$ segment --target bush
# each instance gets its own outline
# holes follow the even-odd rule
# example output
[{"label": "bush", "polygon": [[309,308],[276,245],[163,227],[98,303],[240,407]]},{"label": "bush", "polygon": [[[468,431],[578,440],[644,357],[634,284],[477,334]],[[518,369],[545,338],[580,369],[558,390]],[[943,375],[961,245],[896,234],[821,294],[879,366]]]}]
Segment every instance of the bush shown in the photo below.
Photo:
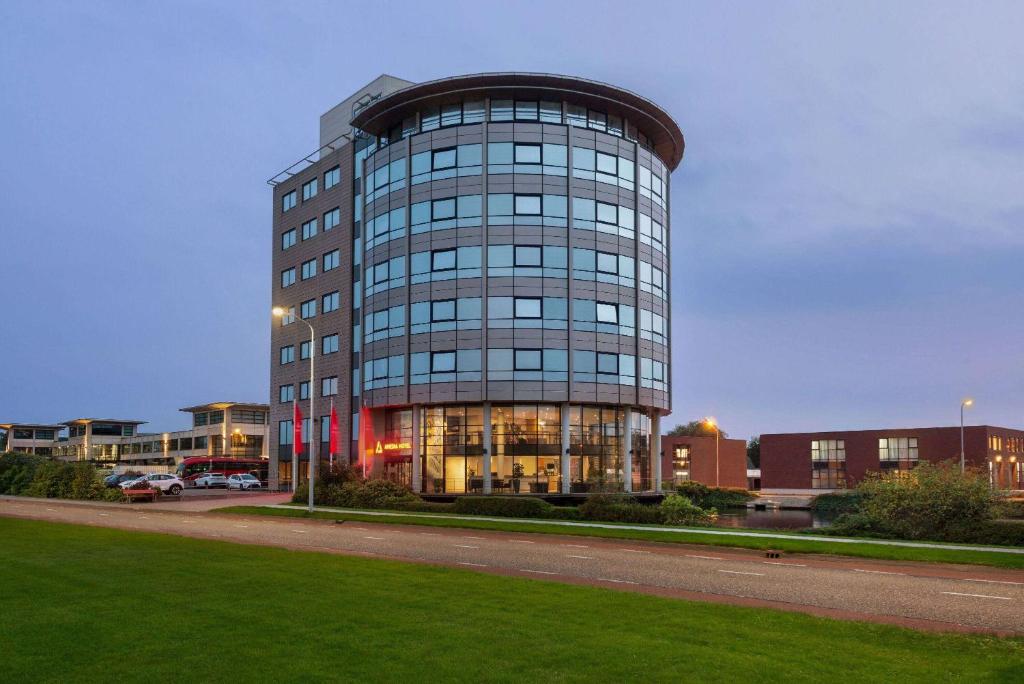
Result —
[{"label": "bush", "polygon": [[664,498],[659,507],[663,521],[667,524],[676,525],[711,525],[717,520],[717,513],[714,509],[706,510],[695,505],[689,498],[676,494],[670,494]]},{"label": "bush", "polygon": [[975,472],[960,473],[959,467],[950,462],[937,465],[923,462],[909,473],[872,474],[860,483],[856,491],[863,496],[859,513],[841,517],[836,524],[852,530],[859,529],[871,533],[906,539],[924,539],[942,541],[971,541],[980,529],[989,525],[996,514],[996,500],[986,478]]},{"label": "bush", "polygon": [[698,482],[684,482],[679,485],[677,489],[678,494],[687,498],[698,507],[706,509],[712,508],[719,509],[734,507],[744,507],[747,502],[756,497],[745,489],[731,488],[713,488]]},{"label": "bush", "polygon": [[839,493],[826,493],[818,495],[812,502],[812,510],[821,514],[841,515],[842,514],[853,513],[858,512],[863,501],[863,494],[859,492],[855,491],[853,492]]},{"label": "bush", "polygon": [[[404,486],[385,480],[348,481],[340,479],[334,482],[316,481],[314,496],[316,504],[324,506],[364,508],[389,508],[403,502],[415,503],[420,499]],[[308,500],[308,484],[304,483],[298,487],[293,495],[292,502],[305,504]]]},{"label": "bush", "polygon": [[505,497],[465,496],[457,499],[454,503],[454,511],[459,514],[480,515],[525,518],[542,518],[551,517],[551,512],[555,507],[541,499],[529,497]]},{"label": "bush", "polygon": [[28,487],[34,478],[35,472],[40,465],[48,460],[44,457],[18,452],[9,452],[0,455],[0,494],[15,495],[22,494]]},{"label": "bush", "polygon": [[659,524],[664,521],[660,507],[641,504],[628,495],[613,493],[599,493],[591,496],[578,508],[581,519],[585,520],[647,524]]},{"label": "bush", "polygon": [[419,512],[428,513],[455,513],[455,503],[437,502],[430,502],[417,499],[408,501],[400,501],[393,504],[392,508],[399,511]]}]

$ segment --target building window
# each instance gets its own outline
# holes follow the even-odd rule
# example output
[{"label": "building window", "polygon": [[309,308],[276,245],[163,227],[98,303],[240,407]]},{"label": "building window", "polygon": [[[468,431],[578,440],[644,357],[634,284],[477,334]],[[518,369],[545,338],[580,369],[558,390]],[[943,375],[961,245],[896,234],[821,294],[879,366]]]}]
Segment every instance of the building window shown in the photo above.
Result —
[{"label": "building window", "polygon": [[661,391],[668,391],[667,368],[668,364],[664,362],[644,357],[641,357],[641,366],[640,370],[641,380],[641,387],[653,389]]},{"label": "building window", "polygon": [[317,304],[315,299],[302,302],[300,308],[300,316],[304,319],[309,319],[317,315]]},{"label": "building window", "polygon": [[651,265],[644,261],[640,261],[640,290],[644,292],[649,292],[661,298],[665,298],[667,294],[667,279],[665,273],[660,269]]},{"label": "building window", "polygon": [[321,385],[321,396],[325,397],[337,395],[337,386],[338,380],[337,376],[322,378]]},{"label": "building window", "polygon": [[635,355],[610,353],[585,350],[573,350],[573,381],[578,382],[592,382],[612,384],[636,385],[636,359]]},{"label": "building window", "polygon": [[631,336],[635,334],[635,308],[625,304],[618,304],[611,302],[602,302],[586,299],[574,299],[573,304],[573,313],[574,329],[582,331],[618,334]]},{"label": "building window", "polygon": [[812,476],[812,488],[837,489],[846,487],[846,476],[845,461],[846,457],[844,440],[813,440],[811,444]]},{"label": "building window", "polygon": [[404,335],[405,305],[397,305],[389,308],[366,313],[364,326],[365,342],[370,343],[375,341]]},{"label": "building window", "polygon": [[493,174],[515,173],[520,174],[542,174],[567,176],[567,146],[548,143],[522,143],[500,142],[488,144],[488,173]]},{"label": "building window", "polygon": [[402,287],[405,283],[405,256],[398,256],[378,263],[366,269],[366,295],[368,296],[378,292],[397,287]]},{"label": "building window", "polygon": [[905,438],[879,438],[879,456],[880,468],[884,471],[892,470],[903,471],[911,471],[918,463],[918,438]]},{"label": "building window", "polygon": [[640,310],[640,338],[657,342],[663,344],[667,344],[667,329],[665,318],[661,315],[644,309]]},{"label": "building window", "polygon": [[337,310],[340,304],[340,293],[336,291],[322,296],[322,312],[325,314]]},{"label": "building window", "polygon": [[302,239],[307,240],[313,237],[317,234],[317,219],[313,218],[303,223],[301,227],[302,231]]},{"label": "building window", "polygon": [[625,432],[624,413],[623,409],[597,406],[571,406],[570,411],[570,462],[571,492],[601,491],[610,484],[623,481],[622,442]]},{"label": "building window", "polygon": [[554,227],[567,227],[567,197],[563,195],[552,195],[492,193],[488,195],[488,222],[493,225],[542,225]]},{"label": "building window", "polygon": [[333,334],[331,335],[327,335],[322,338],[322,355],[325,355],[338,352],[339,350],[339,334]]},{"label": "building window", "polygon": [[286,288],[290,286],[295,283],[296,277],[296,271],[294,267],[292,268],[286,269],[281,272],[281,287]]},{"label": "building window", "polygon": [[488,328],[528,328],[567,329],[567,302],[566,298],[544,297],[490,297],[488,301]]},{"label": "building window", "polygon": [[312,259],[302,263],[301,268],[301,276],[302,280],[306,280],[315,276],[317,272],[317,259]]},{"label": "building window", "polygon": [[690,481],[690,446],[674,446],[672,451],[673,483],[677,485]]},{"label": "building window", "polygon": [[314,178],[302,185],[302,196],[304,202],[316,196],[318,188],[318,183],[317,178]]},{"label": "building window", "polygon": [[323,266],[322,270],[325,272],[335,269],[339,266],[340,258],[340,251],[336,249],[323,255]]},{"label": "building window", "polygon": [[300,360],[306,360],[310,358],[310,354],[311,350],[310,342],[308,340],[300,343],[299,352],[300,356]]},{"label": "building window", "polygon": [[299,383],[299,400],[309,400],[309,392],[310,388],[309,381],[304,381]]},{"label": "building window", "polygon": [[[460,227],[475,227],[481,225],[482,217],[482,195],[464,195],[414,203],[410,210],[411,232],[415,234],[438,230],[442,230]],[[404,215],[400,227],[404,229]]]},{"label": "building window", "polygon": [[402,386],[405,381],[405,355],[396,355],[388,357],[364,361],[363,380],[365,390],[369,390],[386,387],[393,387]]},{"label": "building window", "polygon": [[635,261],[632,257],[582,248],[573,248],[573,278],[579,280],[595,281],[631,287],[635,286]]},{"label": "building window", "polygon": [[323,214],[323,221],[324,231],[328,231],[337,226],[340,222],[340,208],[337,207]]},{"label": "building window", "polygon": [[462,145],[452,148],[421,152],[413,155],[411,159],[411,183],[414,185],[433,180],[441,180],[458,176],[465,176],[480,175],[482,171],[482,147],[480,143]]},{"label": "building window", "polygon": [[471,278],[480,277],[481,255],[481,248],[476,246],[453,249],[448,249],[414,253],[411,258],[411,280],[413,284],[462,278]]},{"label": "building window", "polygon": [[567,248],[558,246],[504,245],[488,245],[488,275],[494,277],[509,276],[567,278]]},{"label": "building window", "polygon": [[293,246],[297,243],[297,230],[293,228],[281,234],[281,249],[286,250]]},{"label": "building window", "polygon": [[280,348],[280,364],[282,365],[294,362],[295,358],[294,354],[295,352],[294,345],[288,345]]},{"label": "building window", "polygon": [[567,380],[568,352],[564,349],[493,349],[488,349],[488,380],[508,380],[523,381],[538,380],[563,382]]},{"label": "building window", "polygon": [[457,330],[479,330],[481,326],[481,297],[417,302],[413,303],[410,308],[410,329],[411,334]]},{"label": "building window", "polygon": [[297,194],[294,190],[282,196],[282,212],[286,212],[291,209],[295,207],[297,202]]},{"label": "building window", "polygon": [[291,383],[287,385],[281,385],[279,388],[279,399],[280,403],[287,403],[294,400],[294,387]]},{"label": "building window", "polygon": [[335,166],[324,173],[324,189],[326,190],[332,188],[340,182],[340,166]]}]

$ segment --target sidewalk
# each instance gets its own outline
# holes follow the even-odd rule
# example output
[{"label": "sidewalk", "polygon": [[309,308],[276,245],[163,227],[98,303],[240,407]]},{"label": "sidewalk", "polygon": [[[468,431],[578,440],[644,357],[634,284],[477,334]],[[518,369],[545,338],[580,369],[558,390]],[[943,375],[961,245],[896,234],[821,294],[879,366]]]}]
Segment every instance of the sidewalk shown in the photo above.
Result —
[{"label": "sidewalk", "polygon": [[[931,549],[988,552],[1024,555],[1024,548],[1019,548],[888,540],[868,538],[853,538],[806,534],[790,534],[733,530],[710,528],[677,527],[584,522],[543,519],[531,519],[479,516],[464,516],[448,514],[435,514],[408,512],[378,511],[356,509],[334,508],[318,506],[316,511],[370,516],[498,522],[561,526],[572,528],[593,528],[668,533],[685,533],[715,536],[827,542],[842,544],[856,544]],[[281,504],[268,504],[263,507],[294,510],[305,506]]]}]

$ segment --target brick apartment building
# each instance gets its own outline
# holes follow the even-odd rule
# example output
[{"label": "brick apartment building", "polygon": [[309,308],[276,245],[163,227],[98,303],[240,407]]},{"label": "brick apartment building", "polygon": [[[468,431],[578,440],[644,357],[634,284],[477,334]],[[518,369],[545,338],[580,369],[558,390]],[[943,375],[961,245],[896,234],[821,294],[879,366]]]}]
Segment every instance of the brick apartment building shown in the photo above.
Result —
[{"label": "brick apartment building", "polygon": [[695,436],[667,436],[662,436],[661,447],[663,481],[677,485],[687,481],[699,482],[706,485],[746,489],[748,485],[747,473],[746,442],[741,439],[720,439],[717,452],[714,436],[703,435]]},{"label": "brick apartment building", "polygon": [[[761,482],[763,490],[828,490],[854,487],[868,472],[909,470],[922,461],[937,463],[948,460],[959,461],[961,444],[960,427],[913,428],[778,434],[761,435]],[[969,426],[964,429],[964,452],[966,466],[988,472],[993,487],[1001,489],[1024,489],[1024,431],[990,426]]]}]

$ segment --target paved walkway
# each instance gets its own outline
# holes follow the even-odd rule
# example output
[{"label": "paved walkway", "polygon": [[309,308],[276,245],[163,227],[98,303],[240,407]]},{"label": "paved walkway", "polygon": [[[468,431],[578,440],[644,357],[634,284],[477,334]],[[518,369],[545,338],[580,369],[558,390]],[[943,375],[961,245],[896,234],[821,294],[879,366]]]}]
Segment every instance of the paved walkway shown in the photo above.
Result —
[{"label": "paved walkway", "polygon": [[790,554],[774,561],[754,551],[717,549],[694,545],[649,543],[634,541],[383,524],[243,516],[119,505],[107,506],[23,498],[0,498],[0,515],[171,534],[323,552],[369,556],[456,567],[474,571],[588,585],[674,597],[789,610],[846,619],[868,620],[928,629],[1024,634],[1024,571],[949,565],[889,562]]},{"label": "paved walkway", "polygon": [[[971,551],[982,551],[1012,554],[1024,554],[1024,548],[1016,548],[951,544],[843,537],[807,534],[791,534],[703,527],[693,528],[569,521],[542,519],[526,519],[502,517],[473,516],[385,511],[323,507],[317,506],[319,511],[389,517],[435,518],[518,523],[561,526],[568,528],[594,528],[671,533],[689,533],[713,536],[726,536],[789,540],[834,542],[840,544],[865,544],[886,546]],[[297,506],[282,503],[269,506],[293,509]]]}]

